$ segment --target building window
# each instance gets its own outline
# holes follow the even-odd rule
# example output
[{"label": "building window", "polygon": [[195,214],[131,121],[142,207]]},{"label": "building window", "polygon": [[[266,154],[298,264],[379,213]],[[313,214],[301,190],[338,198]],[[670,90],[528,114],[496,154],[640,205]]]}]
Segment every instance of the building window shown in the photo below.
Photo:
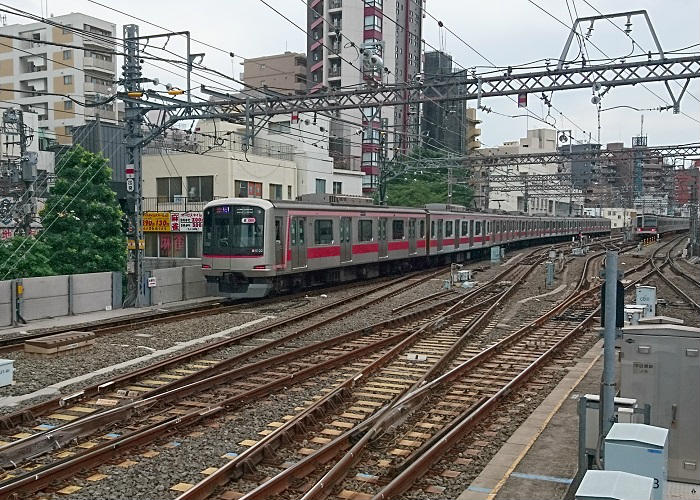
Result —
[{"label": "building window", "polygon": [[167,177],[165,178],[156,178],[156,185],[157,197],[159,202],[173,202],[175,196],[182,196],[182,177]]},{"label": "building window", "polygon": [[315,244],[320,245],[333,243],[333,224],[331,220],[318,219],[314,221],[314,232]]},{"label": "building window", "polygon": [[290,133],[290,125],[291,127],[290,121],[282,121],[278,122],[270,122],[268,125],[268,134],[277,134]]},{"label": "building window", "polygon": [[342,194],[342,182],[333,182],[333,194]]},{"label": "building window", "polygon": [[71,32],[70,28],[73,26],[71,24],[67,24],[62,27],[62,34],[64,35],[69,33]]},{"label": "building window", "polygon": [[320,194],[325,194],[326,192],[326,180],[324,179],[317,179],[319,178],[315,179],[315,193]]},{"label": "building window", "polygon": [[235,193],[236,197],[247,198],[262,198],[262,183],[247,181],[235,181]]},{"label": "building window", "polygon": [[73,102],[69,100],[65,101],[64,102],[64,110],[72,110],[73,108]]},{"label": "building window", "polygon": [[71,75],[64,75],[63,77],[63,81],[64,85],[72,85],[73,81],[73,76]]},{"label": "building window", "polygon": [[382,18],[375,15],[365,16],[364,21],[364,30],[372,30],[382,32]]},{"label": "building window", "polygon": [[292,199],[292,187],[293,186],[289,185],[287,187],[287,199],[290,200]]},{"label": "building window", "polygon": [[201,233],[158,232],[145,232],[145,256],[150,257],[173,258],[201,258],[202,248],[202,237]]},{"label": "building window", "polygon": [[269,199],[272,200],[281,200],[283,191],[282,189],[282,185],[274,184],[270,183],[272,184],[269,184]]},{"label": "building window", "polygon": [[63,60],[68,60],[72,59],[72,50],[64,50],[62,54]]},{"label": "building window", "polygon": [[395,240],[399,240],[404,239],[404,220],[392,220],[392,238]]},{"label": "building window", "polygon": [[359,240],[360,241],[364,242],[373,240],[372,224],[372,220],[360,220],[358,224]]},{"label": "building window", "polygon": [[381,9],[382,7],[383,0],[364,0],[365,6],[368,7],[375,7]]},{"label": "building window", "polygon": [[187,176],[187,190],[188,188],[187,196],[189,201],[200,202],[208,202],[213,200],[213,176]]}]

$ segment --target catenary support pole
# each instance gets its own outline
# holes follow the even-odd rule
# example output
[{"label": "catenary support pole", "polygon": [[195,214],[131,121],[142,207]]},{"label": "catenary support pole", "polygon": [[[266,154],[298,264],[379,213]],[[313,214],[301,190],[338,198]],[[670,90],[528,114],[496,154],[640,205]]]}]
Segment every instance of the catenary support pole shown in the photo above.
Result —
[{"label": "catenary support pole", "polygon": [[601,431],[603,436],[607,435],[614,422],[614,399],[616,392],[615,350],[617,299],[618,255],[617,251],[607,251],[605,265],[605,304],[601,304],[605,309],[604,340],[604,359],[602,393],[601,399],[602,403],[602,426]]}]

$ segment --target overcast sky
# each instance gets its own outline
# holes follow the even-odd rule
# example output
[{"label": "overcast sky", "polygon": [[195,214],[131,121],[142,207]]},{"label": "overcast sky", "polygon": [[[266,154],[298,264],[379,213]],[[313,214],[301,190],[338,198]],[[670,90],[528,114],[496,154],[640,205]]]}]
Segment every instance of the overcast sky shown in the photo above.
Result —
[{"label": "overcast sky", "polygon": [[[120,14],[89,0],[6,0],[5,4],[37,14],[61,15],[71,12],[80,12],[117,23],[120,35],[122,24],[139,23],[142,35],[163,31],[143,21],[155,23],[169,30],[190,30],[194,38],[220,49],[193,44],[193,52],[205,52],[204,65],[237,78],[242,70],[241,57],[256,57],[290,50],[305,52],[307,35],[257,0],[201,0],[197,2],[178,0],[99,0],[104,4],[118,9],[129,15]],[[439,28],[436,21],[429,16],[424,19],[423,37],[426,43],[449,52],[457,64],[467,67],[491,65],[445,29],[448,28],[498,66],[516,65],[546,58],[558,59],[568,35],[567,28],[535,6],[534,2],[568,25],[572,25],[565,0],[427,0],[427,11],[445,24],[445,28]],[[640,134],[640,115],[644,114],[644,132],[649,138],[649,145],[679,144],[700,141],[700,79],[690,83],[680,109],[689,116],[668,111],[636,111],[626,108],[601,112],[601,143],[622,141],[629,146],[632,136]],[[605,13],[644,9],[648,11],[663,49],[669,51],[700,43],[700,1],[690,0],[568,0],[568,8],[576,8],[580,17],[597,14],[590,5]],[[572,129],[577,140],[587,138],[590,132],[596,141],[598,126],[596,108],[591,102],[591,89],[554,93],[552,114],[559,129]],[[663,83],[653,83],[643,87],[622,87],[611,90],[603,99],[603,107],[628,106],[639,108],[657,108],[671,102]],[[528,128],[544,126],[532,118],[507,118],[481,112],[483,144],[492,146],[524,136]],[[632,41],[608,22],[598,20],[587,47],[591,59],[604,58],[592,44],[597,46],[610,57],[626,57],[632,50]],[[267,0],[304,29],[306,20],[306,6],[304,0]],[[644,51],[653,49],[654,43],[642,18],[637,16],[633,21],[631,36]],[[510,115],[524,114],[508,98],[490,98],[482,103],[497,112]],[[144,75],[182,86],[182,79],[161,69],[145,65]],[[540,116],[547,116],[547,108],[531,94],[529,109]],[[166,48],[182,54],[185,44],[173,39]],[[28,21],[16,16],[7,15],[8,24]],[[580,49],[573,43],[570,56],[575,56]],[[165,63],[159,63],[164,68],[183,73]],[[670,87],[677,94],[681,88],[673,82]],[[697,45],[684,52],[700,52]],[[617,19],[616,23],[624,29],[625,20]],[[199,82],[216,85],[199,77],[194,78]],[[227,52],[233,52],[237,57],[231,58]],[[238,86],[229,80],[225,85]]]}]

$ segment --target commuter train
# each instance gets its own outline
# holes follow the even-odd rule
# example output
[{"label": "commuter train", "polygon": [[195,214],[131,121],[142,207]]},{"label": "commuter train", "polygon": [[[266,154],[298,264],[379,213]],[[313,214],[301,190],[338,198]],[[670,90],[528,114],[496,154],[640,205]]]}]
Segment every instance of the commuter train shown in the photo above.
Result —
[{"label": "commuter train", "polygon": [[492,246],[524,247],[530,242],[552,241],[573,236],[610,233],[610,221],[602,218],[567,217],[535,217],[466,212],[463,207],[428,205],[424,208],[411,208],[375,206],[368,199],[321,194],[315,201],[288,201],[241,198],[220,199],[208,203],[204,210],[202,267],[211,293],[234,298],[253,298],[317,285],[375,277],[380,275],[468,260],[485,252]]},{"label": "commuter train", "polygon": [[677,217],[652,214],[642,214],[637,216],[636,221],[636,229],[635,234],[639,237],[645,237],[657,235],[662,235],[666,233],[672,233],[689,230],[689,218],[685,217]]}]

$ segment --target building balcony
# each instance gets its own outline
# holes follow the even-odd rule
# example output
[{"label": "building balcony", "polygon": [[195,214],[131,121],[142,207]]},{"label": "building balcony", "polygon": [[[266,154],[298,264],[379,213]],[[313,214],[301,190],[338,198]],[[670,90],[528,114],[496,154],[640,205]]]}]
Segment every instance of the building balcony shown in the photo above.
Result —
[{"label": "building balcony", "polygon": [[94,93],[111,95],[114,91],[114,87],[110,85],[106,85],[98,83],[90,82],[84,82],[84,91],[87,93]]},{"label": "building balcony", "polygon": [[354,171],[360,171],[360,157],[333,157],[333,167],[334,169]]},{"label": "building balcony", "polygon": [[342,9],[342,0],[330,0],[328,10],[329,8],[329,12],[333,10]]},{"label": "building balcony", "polygon": [[[213,200],[202,200],[196,197],[190,197],[178,195],[171,196],[143,197],[143,211],[168,212],[179,212],[202,211],[207,203]],[[215,200],[221,197],[214,197]]]},{"label": "building balcony", "polygon": [[328,77],[329,79],[334,78],[340,78],[341,76],[341,68],[340,66],[336,66],[334,67],[330,67],[328,73]]},{"label": "building balcony", "polygon": [[95,47],[104,48],[113,50],[115,47],[115,42],[107,39],[108,35],[95,34],[94,36],[89,34],[82,35],[83,45],[90,48],[90,46]]},{"label": "building balcony", "polygon": [[84,57],[83,61],[84,69],[89,70],[95,70],[108,73],[112,75],[116,74],[116,64],[114,60],[110,61],[106,61],[102,59],[97,58],[87,56],[89,57]]},{"label": "building balcony", "polygon": [[98,117],[105,120],[116,121],[117,119],[116,112],[113,110],[107,110],[101,109],[94,107],[86,107],[84,110],[84,115],[86,119],[90,120],[94,119]]},{"label": "building balcony", "polygon": [[338,18],[334,19],[332,19],[330,24],[329,25],[329,35],[334,37],[337,36],[342,29],[342,20]]},{"label": "building balcony", "polygon": [[342,49],[341,45],[338,43],[332,43],[328,45],[329,50],[328,52],[328,56],[329,58],[333,57],[337,58],[341,57]]}]

